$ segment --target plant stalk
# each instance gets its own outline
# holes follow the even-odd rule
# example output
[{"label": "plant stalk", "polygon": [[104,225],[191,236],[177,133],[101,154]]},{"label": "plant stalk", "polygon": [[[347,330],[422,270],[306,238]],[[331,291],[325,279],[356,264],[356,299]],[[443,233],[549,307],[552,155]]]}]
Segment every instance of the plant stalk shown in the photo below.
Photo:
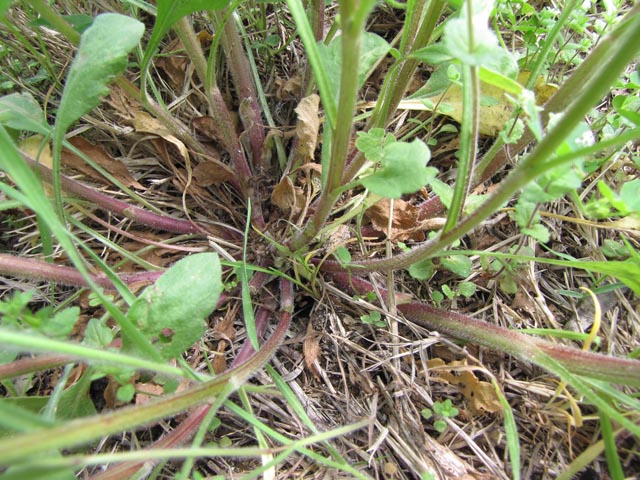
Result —
[{"label": "plant stalk", "polygon": [[415,263],[427,258],[434,253],[441,250],[474,228],[501,208],[504,203],[511,199],[513,195],[531,181],[557,164],[548,161],[554,157],[556,149],[560,146],[578,124],[588,113],[596,100],[604,96],[626,66],[635,58],[640,46],[637,41],[637,33],[640,29],[640,4],[636,4],[614,31],[602,40],[601,46],[605,45],[609,50],[609,56],[605,58],[593,76],[586,80],[574,101],[563,114],[554,129],[549,131],[543,139],[527,157],[521,161],[490,197],[474,212],[451,229],[438,237],[394,258],[350,262],[350,266],[358,269],[359,273],[406,268]]}]

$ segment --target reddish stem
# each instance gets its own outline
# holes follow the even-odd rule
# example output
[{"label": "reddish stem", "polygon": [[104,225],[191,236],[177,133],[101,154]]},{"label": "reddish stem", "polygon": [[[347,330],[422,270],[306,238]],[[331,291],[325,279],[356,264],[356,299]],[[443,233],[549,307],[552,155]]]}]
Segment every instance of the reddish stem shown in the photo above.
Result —
[{"label": "reddish stem", "polygon": [[[210,234],[223,239],[234,240],[238,238],[238,233],[232,230],[209,225],[199,225],[190,221],[157,214],[106,195],[65,176],[61,176],[61,183],[64,190],[97,205],[101,208],[110,212],[124,216],[136,222],[147,226],[151,228],[179,234],[190,234],[197,233]],[[37,168],[42,178],[48,183],[53,183],[53,173],[51,169],[37,162],[29,156],[22,154],[25,161],[33,168]]]},{"label": "reddish stem", "polygon": [[[552,343],[548,341],[454,312],[440,310],[423,303],[414,302],[398,305],[397,309],[410,320],[428,329],[444,333],[458,339],[475,343],[489,348],[507,353],[525,362],[538,364],[544,368],[540,353],[546,354],[573,373],[614,383],[640,385],[640,361],[628,359],[611,357]],[[364,279],[344,273],[333,273],[332,278],[343,288],[362,294],[374,291],[372,284]],[[385,299],[388,292],[382,288],[377,288]]]}]

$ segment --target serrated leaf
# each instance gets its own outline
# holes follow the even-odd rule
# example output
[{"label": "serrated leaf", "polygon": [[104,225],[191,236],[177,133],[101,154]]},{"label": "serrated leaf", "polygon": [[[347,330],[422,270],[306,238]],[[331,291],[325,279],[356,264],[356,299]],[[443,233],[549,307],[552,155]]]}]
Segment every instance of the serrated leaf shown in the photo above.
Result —
[{"label": "serrated leaf", "polygon": [[130,17],[118,14],[106,13],[96,17],[92,25],[82,34],[77,54],[72,64],[66,81],[56,119],[56,128],[63,132],[83,115],[89,112],[98,105],[102,97],[109,93],[108,84],[124,71],[127,65],[129,52],[137,45],[144,32],[144,24]]},{"label": "serrated leaf", "polygon": [[389,198],[399,198],[404,194],[414,193],[428,183],[437,173],[436,169],[425,166],[430,158],[430,151],[425,143],[417,139],[410,143],[404,142],[391,143],[384,148],[380,167],[373,173],[361,179],[360,183],[373,193]]},{"label": "serrated leaf", "polygon": [[84,335],[83,344],[96,347],[105,347],[110,344],[114,337],[113,331],[105,325],[104,321],[92,317],[87,325]]},{"label": "serrated leaf", "polygon": [[169,359],[178,357],[202,336],[205,330],[205,318],[214,310],[223,287],[220,262],[216,253],[202,253],[183,258],[174,265],[157,280],[155,284],[146,289],[131,306],[127,316],[151,342],[156,344],[163,358]]},{"label": "serrated leaf", "polygon": [[362,152],[369,161],[376,163],[382,159],[383,151],[384,147],[396,141],[395,137],[391,134],[385,134],[385,130],[382,128],[374,128],[367,132],[358,132],[357,135],[356,146],[360,152]]},{"label": "serrated leaf", "polygon": [[461,277],[466,278],[471,274],[472,262],[470,258],[463,255],[454,255],[447,257],[442,257],[440,260],[441,265],[446,269],[455,274]]},{"label": "serrated leaf", "polygon": [[0,98],[0,124],[16,130],[21,130],[39,133],[43,135],[49,134],[51,130],[45,119],[44,114],[40,106],[30,93],[14,93]]}]

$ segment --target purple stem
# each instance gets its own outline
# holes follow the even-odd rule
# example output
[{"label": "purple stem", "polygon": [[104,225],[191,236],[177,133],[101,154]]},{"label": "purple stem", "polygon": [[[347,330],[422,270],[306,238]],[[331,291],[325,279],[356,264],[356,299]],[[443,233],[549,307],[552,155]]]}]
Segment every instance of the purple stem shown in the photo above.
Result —
[{"label": "purple stem", "polygon": [[[124,216],[136,222],[158,230],[181,234],[190,234],[197,233],[210,234],[228,240],[238,240],[237,232],[215,226],[196,224],[190,221],[157,214],[132,205],[124,201],[115,199],[103,193],[97,191],[65,176],[61,176],[61,183],[64,190],[97,205],[101,208],[110,212]],[[41,176],[47,183],[51,183],[53,179],[53,173],[51,169],[37,162],[29,156],[22,154],[26,162],[33,168],[37,168]]]},{"label": "purple stem", "polygon": [[[640,385],[640,361],[621,358],[617,358],[580,350],[526,335],[519,332],[454,312],[440,310],[423,303],[413,302],[398,305],[397,309],[411,321],[428,329],[444,333],[458,339],[472,342],[489,348],[507,353],[525,362],[538,364],[544,368],[545,363],[541,353],[550,357],[573,373],[614,383]],[[340,287],[362,294],[374,291],[372,284],[364,279],[345,273],[335,273],[331,276]],[[385,299],[388,292],[382,288],[377,288]]]}]

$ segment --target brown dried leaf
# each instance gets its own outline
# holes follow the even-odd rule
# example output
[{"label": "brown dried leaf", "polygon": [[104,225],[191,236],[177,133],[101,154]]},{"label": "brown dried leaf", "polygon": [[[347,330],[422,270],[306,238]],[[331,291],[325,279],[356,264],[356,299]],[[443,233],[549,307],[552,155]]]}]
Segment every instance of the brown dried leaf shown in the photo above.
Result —
[{"label": "brown dried leaf", "polygon": [[164,47],[162,51],[163,55],[156,58],[156,66],[165,73],[172,87],[177,90],[181,90],[185,86],[187,68],[190,62],[188,57],[184,51],[183,45],[178,37]]},{"label": "brown dried leaf", "polygon": [[283,101],[291,100],[299,97],[303,87],[303,79],[301,75],[297,74],[296,75],[286,80],[279,78],[276,79],[275,82],[277,88],[276,95],[276,99]]},{"label": "brown dried leaf", "polygon": [[304,194],[300,188],[294,186],[292,181],[288,176],[284,176],[280,182],[272,191],[271,198],[272,203],[285,212],[292,211],[295,213],[299,211],[304,201]]},{"label": "brown dried leaf", "polygon": [[150,115],[144,112],[136,112],[133,121],[134,128],[138,132],[154,134],[162,138],[175,146],[185,161],[189,159],[189,153],[184,143],[177,138],[159,121]]},{"label": "brown dried leaf", "polygon": [[314,330],[312,322],[309,321],[303,346],[303,350],[305,365],[308,370],[311,371],[315,378],[318,380],[320,379],[318,359],[321,353],[320,340],[320,334]]},{"label": "brown dried leaf", "polygon": [[125,90],[117,84],[113,84],[110,88],[110,92],[106,100],[108,104],[114,108],[117,113],[124,121],[128,125],[130,125],[136,112],[143,110],[138,100],[127,94]]},{"label": "brown dried leaf", "polygon": [[[127,187],[133,187],[139,189],[144,189],[144,187],[134,179],[124,163],[115,159],[101,147],[93,144],[82,137],[75,137],[68,140],[71,144],[116,178],[116,179]],[[104,177],[81,158],[67,149],[63,149],[62,156],[62,163],[94,180],[100,181],[104,181]]]},{"label": "brown dried leaf", "polygon": [[390,200],[385,198],[379,201],[375,204],[365,211],[365,215],[371,222],[374,229],[382,232],[389,236],[394,241],[403,241],[407,240],[424,241],[424,236],[422,226],[418,221],[419,209],[411,204],[400,199],[394,200],[391,234],[389,235],[388,231]]},{"label": "brown dried leaf", "polygon": [[192,119],[192,124],[194,128],[198,134],[214,141],[221,142],[222,134],[212,116],[200,116]]},{"label": "brown dried leaf", "polygon": [[427,361],[427,365],[435,379],[460,387],[460,391],[468,402],[470,416],[476,416],[486,413],[495,413],[502,410],[501,404],[493,386],[491,383],[479,380],[468,365],[463,361],[453,361],[447,365],[441,358],[435,358]]},{"label": "brown dried leaf", "polygon": [[298,140],[298,152],[306,163],[313,159],[318,137],[320,122],[318,112],[320,98],[316,93],[302,99],[295,110],[298,117],[296,128],[296,133]]},{"label": "brown dried leaf", "polygon": [[202,187],[206,187],[212,185],[218,185],[233,179],[233,173],[218,163],[211,161],[205,161],[196,166],[193,171],[193,177],[196,184]]}]

